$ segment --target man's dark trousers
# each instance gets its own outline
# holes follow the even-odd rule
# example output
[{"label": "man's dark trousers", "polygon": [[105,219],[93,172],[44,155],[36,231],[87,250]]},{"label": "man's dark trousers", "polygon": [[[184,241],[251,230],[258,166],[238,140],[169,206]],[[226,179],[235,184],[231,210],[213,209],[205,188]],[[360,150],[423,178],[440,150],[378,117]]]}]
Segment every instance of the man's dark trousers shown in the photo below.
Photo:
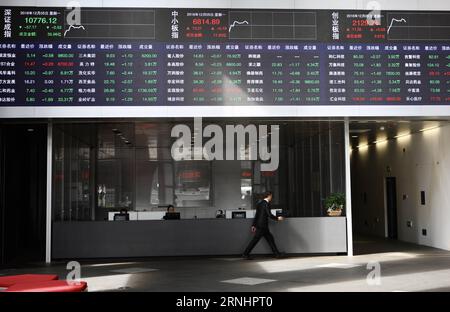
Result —
[{"label": "man's dark trousers", "polygon": [[270,246],[272,250],[272,251],[275,255],[279,255],[280,254],[275,244],[275,242],[272,234],[270,233],[269,228],[256,228],[253,239],[251,240],[244,253],[244,255],[249,255],[252,250],[256,245],[262,237],[264,237]]}]

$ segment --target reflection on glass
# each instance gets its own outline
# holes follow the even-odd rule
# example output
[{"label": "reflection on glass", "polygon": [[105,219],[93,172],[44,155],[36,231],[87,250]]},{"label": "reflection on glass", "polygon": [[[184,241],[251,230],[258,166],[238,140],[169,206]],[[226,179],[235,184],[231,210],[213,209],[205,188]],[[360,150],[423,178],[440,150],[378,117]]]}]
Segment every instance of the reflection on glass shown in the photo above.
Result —
[{"label": "reflection on glass", "polygon": [[153,205],[159,205],[159,183],[158,181],[159,171],[157,167],[153,176],[152,182],[150,186],[150,204]]},{"label": "reflection on glass", "polygon": [[98,185],[97,189],[98,207],[102,207],[105,208],[106,206],[106,187],[103,183],[102,185]]},{"label": "reflection on glass", "polygon": [[251,161],[241,161],[241,183],[240,187],[241,191],[241,199],[240,208],[247,209],[252,209],[252,179],[253,175]]},{"label": "reflection on glass", "polygon": [[[174,161],[171,156],[171,147],[174,140],[171,136],[171,129],[176,124],[188,122],[181,120],[174,122],[68,123],[54,125],[53,140],[53,206],[54,220],[63,221],[108,220],[108,212],[123,209],[141,211],[164,211],[169,204],[184,208],[179,210],[182,218],[214,218],[222,215],[228,210],[255,208],[255,204],[263,192],[270,190],[274,193],[273,208],[280,208],[294,217],[322,217],[326,212],[323,208],[323,198],[333,192],[345,192],[344,151],[343,122],[323,122],[259,121],[264,124],[280,123],[280,165],[276,171],[264,172],[260,170],[261,162],[257,160],[227,161],[216,160],[212,161]],[[247,146],[245,150],[246,157],[251,150]]]},{"label": "reflection on glass", "polygon": [[135,167],[135,149],[133,145],[135,141],[134,123],[106,123],[97,125],[96,144],[98,152],[96,159],[96,183],[98,191],[98,203],[95,217],[98,221],[106,219],[109,211],[118,211],[122,209],[134,210],[134,203],[135,185],[134,181]]},{"label": "reflection on glass", "polygon": [[184,161],[175,163],[175,179],[176,183],[175,194],[175,202],[177,207],[207,206],[209,204],[210,196],[210,186],[211,166],[210,162],[204,161]]},{"label": "reflection on glass", "polygon": [[[67,221],[78,220],[89,220],[91,217],[91,181],[91,162],[90,164],[91,151],[88,145],[89,140],[85,131],[79,131],[83,127],[79,125],[68,125],[63,127],[55,126],[53,134],[54,143],[53,158],[53,202],[54,206],[53,213],[55,219]],[[78,132],[79,136],[77,137],[70,135],[71,132]]]}]

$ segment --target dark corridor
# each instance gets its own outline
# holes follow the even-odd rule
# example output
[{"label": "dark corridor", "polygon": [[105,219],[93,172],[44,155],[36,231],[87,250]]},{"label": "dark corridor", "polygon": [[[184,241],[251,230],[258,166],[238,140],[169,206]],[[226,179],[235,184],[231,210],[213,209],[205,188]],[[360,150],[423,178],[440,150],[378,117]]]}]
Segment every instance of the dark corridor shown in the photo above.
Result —
[{"label": "dark corridor", "polygon": [[46,162],[47,140],[47,125],[34,125],[2,125],[0,129],[1,164],[0,171],[1,184],[0,195],[0,264],[25,263],[45,260],[45,233],[46,191]]}]

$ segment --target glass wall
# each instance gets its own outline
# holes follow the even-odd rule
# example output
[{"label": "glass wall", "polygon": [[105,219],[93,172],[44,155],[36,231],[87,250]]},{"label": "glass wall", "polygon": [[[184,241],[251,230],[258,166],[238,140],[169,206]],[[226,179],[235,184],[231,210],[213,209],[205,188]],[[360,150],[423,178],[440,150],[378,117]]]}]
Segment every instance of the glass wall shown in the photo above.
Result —
[{"label": "glass wall", "polygon": [[[176,139],[171,137],[172,127],[183,123],[193,129],[193,119],[178,120],[160,119],[156,121],[110,122],[66,122],[54,125],[53,152],[53,215],[55,221],[99,221],[108,219],[108,213],[126,209],[130,211],[165,211],[168,204],[174,205],[183,218],[214,218],[219,210],[254,209],[257,201],[266,190],[274,191],[273,208],[283,209],[290,217],[310,217],[327,215],[322,203],[331,192],[344,192],[345,181],[344,160],[344,129],[342,121],[265,120],[203,119],[203,128],[209,124],[219,125],[225,134],[226,125],[263,125],[279,125],[279,167],[274,171],[261,171],[261,165],[266,162],[259,158],[248,159],[257,149],[253,150],[247,134],[245,145],[238,152],[247,158],[243,160],[237,159],[238,153],[231,160],[173,160],[171,153],[172,146]],[[224,158],[227,153],[226,138],[223,138]],[[258,145],[262,140],[261,133],[257,133]],[[205,137],[202,144],[210,139]],[[234,145],[235,151],[237,144],[236,139]],[[270,146],[270,132],[268,136]]]},{"label": "glass wall", "polygon": [[70,221],[87,220],[91,220],[94,215],[94,210],[93,173],[94,170],[92,141],[90,138],[93,132],[94,127],[90,125],[74,124],[67,124],[63,128],[55,127],[53,134],[53,179],[52,183],[53,189],[53,214],[55,220]]}]

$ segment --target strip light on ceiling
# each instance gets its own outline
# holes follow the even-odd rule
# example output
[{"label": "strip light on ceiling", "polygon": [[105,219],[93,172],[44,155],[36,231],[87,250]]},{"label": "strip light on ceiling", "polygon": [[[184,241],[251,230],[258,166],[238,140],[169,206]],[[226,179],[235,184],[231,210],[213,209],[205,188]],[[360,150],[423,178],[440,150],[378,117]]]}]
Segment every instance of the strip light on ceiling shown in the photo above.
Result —
[{"label": "strip light on ceiling", "polygon": [[[411,135],[414,133],[408,132],[406,133],[400,134],[393,137],[393,139],[396,139],[406,137]],[[424,132],[436,129],[440,127],[439,124],[438,126],[434,126],[426,128],[424,128],[418,131],[419,132]],[[386,142],[390,140],[389,138],[385,138],[387,139],[377,140],[372,142],[372,144],[377,144]],[[369,146],[369,144],[361,144],[356,147],[356,149],[364,148]]]},{"label": "strip light on ceiling", "polygon": [[433,130],[439,128],[439,126],[432,126],[434,127],[425,128],[420,130],[420,132],[423,132]]},{"label": "strip light on ceiling", "polygon": [[409,132],[407,133],[401,134],[393,137],[395,138],[395,139],[409,136],[412,134]]}]

